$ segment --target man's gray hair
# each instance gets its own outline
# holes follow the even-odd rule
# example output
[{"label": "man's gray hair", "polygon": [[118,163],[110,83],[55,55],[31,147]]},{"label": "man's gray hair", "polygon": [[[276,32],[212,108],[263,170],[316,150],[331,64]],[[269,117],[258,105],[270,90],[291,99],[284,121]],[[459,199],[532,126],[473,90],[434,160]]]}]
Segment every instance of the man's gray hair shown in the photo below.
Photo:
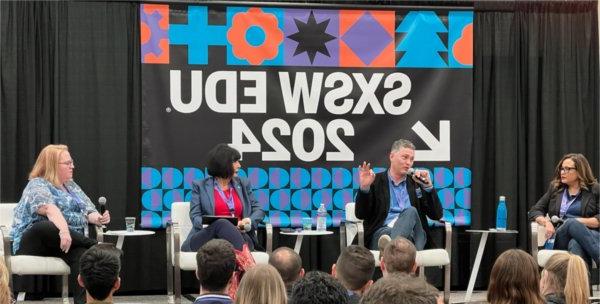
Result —
[{"label": "man's gray hair", "polygon": [[405,139],[398,139],[392,144],[391,151],[392,152],[398,151],[403,148],[407,148],[413,150],[415,150],[415,148],[414,144],[410,141]]}]

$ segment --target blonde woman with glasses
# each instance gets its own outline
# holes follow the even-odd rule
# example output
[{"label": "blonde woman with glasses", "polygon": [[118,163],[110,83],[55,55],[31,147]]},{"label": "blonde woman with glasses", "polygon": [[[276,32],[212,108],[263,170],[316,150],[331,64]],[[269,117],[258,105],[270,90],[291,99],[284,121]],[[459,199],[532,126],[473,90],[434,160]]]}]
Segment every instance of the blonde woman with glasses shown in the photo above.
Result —
[{"label": "blonde woman with glasses", "polygon": [[[547,191],[533,207],[529,212],[529,218],[546,227],[546,238],[555,238],[554,249],[566,250],[583,258],[590,269],[592,259],[600,266],[600,233],[598,229],[600,225],[600,216],[599,199],[600,187],[585,156],[577,153],[573,153],[564,155],[555,168],[554,177]],[[559,219],[554,224],[548,218]]]},{"label": "blonde woman with glasses", "polygon": [[109,212],[99,213],[89,198],[73,180],[73,175],[75,164],[66,145],[47,145],[40,153],[29,175],[29,180],[15,209],[11,233],[13,240],[13,254],[20,255],[55,256],[64,260],[71,268],[69,289],[74,291],[75,304],[85,303],[85,291],[77,282],[77,275],[79,271],[79,260],[81,256],[87,249],[96,244],[96,241],[86,237],[84,232],[89,223],[97,225],[109,224],[110,220]]},{"label": "blonde woman with glasses", "polygon": [[273,266],[266,264],[257,265],[246,272],[241,281],[238,289],[235,304],[254,304],[258,303],[265,304],[287,304],[287,298],[285,286],[281,277],[277,270]]}]

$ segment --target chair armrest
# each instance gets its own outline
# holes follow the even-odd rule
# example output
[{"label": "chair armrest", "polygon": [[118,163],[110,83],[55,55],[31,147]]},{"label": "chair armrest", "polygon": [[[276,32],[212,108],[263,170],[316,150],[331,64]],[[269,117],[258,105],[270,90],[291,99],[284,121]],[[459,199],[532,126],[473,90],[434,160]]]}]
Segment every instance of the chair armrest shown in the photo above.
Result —
[{"label": "chair armrest", "polygon": [[96,240],[99,242],[104,242],[104,230],[103,226],[100,226],[94,225],[94,227],[96,234]]},{"label": "chair armrest", "polygon": [[365,246],[364,233],[364,228],[363,221],[353,221],[352,223],[357,225],[358,235],[358,245],[363,247]]},{"label": "chair armrest", "polygon": [[531,242],[531,254],[535,261],[537,262],[538,250],[538,223],[534,221],[532,221],[530,225],[530,229],[531,235],[530,234]]},{"label": "chair armrest", "polygon": [[452,248],[452,224],[449,222],[444,221],[445,237],[445,249],[448,253],[449,256],[451,256]]},{"label": "chair armrest", "polygon": [[266,250],[267,254],[268,254],[272,253],[273,247],[273,227],[271,223],[270,222],[265,224],[266,234]]}]

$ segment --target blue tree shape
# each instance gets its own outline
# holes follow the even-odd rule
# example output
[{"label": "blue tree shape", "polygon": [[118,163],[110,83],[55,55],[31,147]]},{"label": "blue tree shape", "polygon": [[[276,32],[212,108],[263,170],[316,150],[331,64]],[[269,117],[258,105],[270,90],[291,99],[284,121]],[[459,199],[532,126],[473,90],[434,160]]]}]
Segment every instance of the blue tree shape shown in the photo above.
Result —
[{"label": "blue tree shape", "polygon": [[438,52],[447,52],[447,48],[443,43],[437,33],[446,33],[447,29],[436,14],[432,11],[411,11],[406,16],[396,30],[396,32],[404,32],[406,35],[397,46],[396,51],[403,51],[405,52],[396,66],[400,67],[433,68],[443,68],[448,66]]}]

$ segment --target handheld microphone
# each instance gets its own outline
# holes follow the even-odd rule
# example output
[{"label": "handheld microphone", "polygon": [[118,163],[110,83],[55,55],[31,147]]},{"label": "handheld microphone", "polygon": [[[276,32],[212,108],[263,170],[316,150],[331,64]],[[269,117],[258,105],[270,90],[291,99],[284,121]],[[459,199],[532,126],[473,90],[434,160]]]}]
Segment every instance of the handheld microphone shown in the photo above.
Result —
[{"label": "handheld microphone", "polygon": [[103,196],[102,196],[98,198],[99,208],[99,212],[102,216],[106,210],[106,205],[107,199]]},{"label": "handheld microphone", "polygon": [[409,168],[407,172],[407,175],[411,177],[414,177],[419,181],[424,184],[426,184],[426,182],[422,177],[418,176],[415,175],[416,170],[413,168]]},{"label": "handheld microphone", "polygon": [[551,222],[554,224],[560,224],[564,223],[564,220],[561,218],[555,215],[554,214],[551,218]]},{"label": "handheld microphone", "polygon": [[244,225],[244,230],[245,232],[249,232],[251,229],[251,224],[248,223]]}]

